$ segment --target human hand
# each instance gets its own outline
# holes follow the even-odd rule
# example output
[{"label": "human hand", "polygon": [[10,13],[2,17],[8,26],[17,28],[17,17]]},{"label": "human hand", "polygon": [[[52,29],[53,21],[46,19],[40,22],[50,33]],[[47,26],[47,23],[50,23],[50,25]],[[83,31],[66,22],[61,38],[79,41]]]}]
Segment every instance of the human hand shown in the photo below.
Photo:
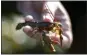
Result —
[{"label": "human hand", "polygon": [[[52,2],[52,5],[54,6],[49,5],[51,4],[51,2],[47,2],[47,4],[49,8],[52,12],[56,19],[57,18],[59,21],[63,26],[62,25],[63,29],[63,35],[62,33],[63,39],[63,46],[62,47],[67,49],[68,48],[70,47],[73,39],[72,36],[72,32],[71,28],[72,30],[71,26],[70,19],[67,13],[60,2]],[[28,26],[25,26],[23,29],[23,30],[28,36],[32,36],[32,31],[33,31],[32,27]],[[54,34],[55,36],[55,33],[49,32],[50,33],[45,34],[53,40],[57,40],[55,41],[60,43],[59,37],[57,35],[55,38]],[[49,14],[45,12],[46,17],[43,16],[43,21],[49,22],[53,22],[53,21]],[[25,21],[31,21],[31,20],[35,21],[35,18],[31,19],[29,18],[25,18]],[[28,8],[29,12],[24,12],[27,13],[32,13],[30,8],[29,10]],[[41,37],[41,33],[38,33],[39,37]],[[37,37],[36,37],[37,39],[39,38]],[[55,7],[55,5],[56,5],[56,6]],[[53,8],[54,8],[54,9],[53,10]],[[56,8],[57,8],[57,9],[56,10]],[[26,14],[25,13],[25,15],[26,15]],[[35,34],[35,36],[36,36],[36,35]]]}]

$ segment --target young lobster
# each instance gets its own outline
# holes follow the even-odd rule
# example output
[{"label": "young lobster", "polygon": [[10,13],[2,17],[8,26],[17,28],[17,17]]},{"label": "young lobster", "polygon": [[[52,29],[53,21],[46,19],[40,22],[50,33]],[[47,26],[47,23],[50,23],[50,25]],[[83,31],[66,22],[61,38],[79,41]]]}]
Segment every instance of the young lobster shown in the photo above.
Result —
[{"label": "young lobster", "polygon": [[[56,34],[60,35],[61,47],[62,45],[62,39],[63,39],[61,35],[62,34],[62,30],[61,25],[59,22],[49,23],[51,22],[28,22],[30,21],[23,23],[19,23],[16,28],[16,30],[18,30],[22,28],[24,26],[28,25],[32,27],[32,28],[37,30],[37,31],[41,32],[43,37],[41,38],[42,42],[42,44],[46,44],[52,51],[52,52],[56,52],[55,47],[54,49],[53,42],[52,43],[51,38],[46,36],[45,34],[49,32],[49,31],[56,32]],[[35,33],[36,33],[36,32],[35,31]],[[32,34],[32,36],[33,36],[33,35]]]}]

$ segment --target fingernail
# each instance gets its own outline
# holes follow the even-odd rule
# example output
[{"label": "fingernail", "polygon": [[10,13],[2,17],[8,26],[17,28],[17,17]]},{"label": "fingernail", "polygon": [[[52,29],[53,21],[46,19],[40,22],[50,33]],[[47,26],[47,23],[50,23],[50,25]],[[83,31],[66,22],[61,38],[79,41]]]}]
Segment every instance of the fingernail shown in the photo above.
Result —
[{"label": "fingernail", "polygon": [[25,21],[33,21],[34,20],[33,17],[34,16],[28,15],[25,17]]},{"label": "fingernail", "polygon": [[32,27],[28,26],[25,26],[23,29],[23,31],[27,33],[32,31]]},{"label": "fingernail", "polygon": [[43,16],[43,21],[46,22],[53,22],[53,20],[48,13],[46,16]]},{"label": "fingernail", "polygon": [[44,22],[50,22],[51,20],[47,18],[43,19]]}]

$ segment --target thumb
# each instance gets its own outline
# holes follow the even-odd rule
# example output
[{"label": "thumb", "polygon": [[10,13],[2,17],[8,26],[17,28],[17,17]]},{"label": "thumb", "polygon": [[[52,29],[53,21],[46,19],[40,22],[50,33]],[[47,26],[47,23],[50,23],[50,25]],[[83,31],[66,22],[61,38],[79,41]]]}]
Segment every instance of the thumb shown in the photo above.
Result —
[{"label": "thumb", "polygon": [[[31,36],[33,31],[33,28],[31,26],[27,25],[23,28],[23,31],[29,36]],[[33,22],[34,20],[32,15],[27,15],[25,18],[25,22],[28,21],[29,21]]]},{"label": "thumb", "polygon": [[32,27],[27,25],[27,26],[24,27],[23,30],[28,36],[31,36],[33,31],[33,28]]}]

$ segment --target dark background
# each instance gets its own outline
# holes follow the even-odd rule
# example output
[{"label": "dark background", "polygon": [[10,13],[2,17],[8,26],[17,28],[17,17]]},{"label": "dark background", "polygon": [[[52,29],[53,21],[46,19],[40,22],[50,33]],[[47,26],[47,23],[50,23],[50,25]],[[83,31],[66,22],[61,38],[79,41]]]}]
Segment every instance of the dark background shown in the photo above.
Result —
[{"label": "dark background", "polygon": [[[84,1],[85,2],[80,1],[82,2],[78,1],[79,2],[74,1],[76,2],[72,1],[74,2],[68,1],[62,1],[63,4],[68,12],[70,16],[72,25],[73,33],[73,43],[71,47],[67,53],[72,54],[83,54],[87,53],[86,48],[86,15],[87,17],[86,10],[86,2]],[[1,2],[1,15],[7,15],[13,12],[17,13],[18,14],[19,13],[16,8],[16,2],[12,2],[8,1],[6,2]]]}]

